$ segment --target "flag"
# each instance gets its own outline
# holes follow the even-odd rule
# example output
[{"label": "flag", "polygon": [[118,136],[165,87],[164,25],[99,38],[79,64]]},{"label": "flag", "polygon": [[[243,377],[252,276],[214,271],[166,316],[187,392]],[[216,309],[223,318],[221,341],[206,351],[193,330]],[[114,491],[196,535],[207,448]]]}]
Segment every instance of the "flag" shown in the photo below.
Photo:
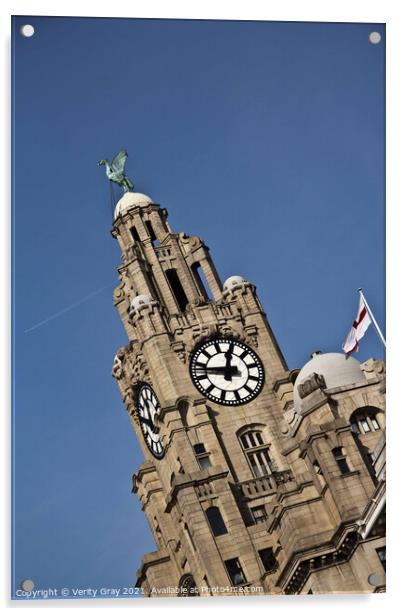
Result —
[{"label": "flag", "polygon": [[353,353],[358,351],[359,346],[358,345],[359,340],[363,337],[366,331],[371,323],[372,322],[362,297],[360,295],[359,306],[357,316],[347,337],[345,341],[342,346],[343,351],[347,354]]}]

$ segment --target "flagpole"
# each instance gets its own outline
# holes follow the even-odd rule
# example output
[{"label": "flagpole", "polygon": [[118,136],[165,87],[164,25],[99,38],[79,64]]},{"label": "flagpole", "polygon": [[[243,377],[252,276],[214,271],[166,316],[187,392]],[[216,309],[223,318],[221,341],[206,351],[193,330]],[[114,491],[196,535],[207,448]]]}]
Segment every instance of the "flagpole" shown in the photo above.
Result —
[{"label": "flagpole", "polygon": [[363,292],[362,288],[359,288],[358,291],[366,308],[369,315],[371,319],[377,333],[384,347],[386,347],[386,343],[385,339],[375,318],[371,310],[363,293]]}]

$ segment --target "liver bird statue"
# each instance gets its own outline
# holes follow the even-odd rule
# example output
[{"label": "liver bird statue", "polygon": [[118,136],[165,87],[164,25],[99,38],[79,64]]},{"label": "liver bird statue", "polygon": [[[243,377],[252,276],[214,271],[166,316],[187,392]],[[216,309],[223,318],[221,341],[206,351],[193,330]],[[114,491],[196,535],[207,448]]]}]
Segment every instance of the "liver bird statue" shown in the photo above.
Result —
[{"label": "liver bird statue", "polygon": [[105,165],[106,169],[106,175],[110,181],[115,183],[122,187],[124,192],[128,192],[134,188],[134,184],[126,174],[125,175],[124,169],[126,161],[128,155],[126,150],[120,150],[110,163],[106,160],[101,160],[97,162],[99,166]]}]

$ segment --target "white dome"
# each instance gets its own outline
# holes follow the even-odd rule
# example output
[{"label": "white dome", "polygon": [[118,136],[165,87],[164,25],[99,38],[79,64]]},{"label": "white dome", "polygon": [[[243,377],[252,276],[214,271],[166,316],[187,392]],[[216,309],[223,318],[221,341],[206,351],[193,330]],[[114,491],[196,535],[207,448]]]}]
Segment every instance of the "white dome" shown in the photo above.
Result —
[{"label": "white dome", "polygon": [[141,308],[151,304],[153,300],[152,296],[148,294],[142,294],[135,296],[132,300],[130,306],[130,313],[140,310]]},{"label": "white dome", "polygon": [[337,387],[357,384],[366,382],[366,379],[358,361],[354,358],[350,356],[348,357],[341,353],[326,353],[324,354],[316,354],[301,370],[296,379],[294,386],[294,403],[296,411],[302,411],[302,402],[298,390],[298,386],[310,376],[315,373],[324,377],[326,389],[329,389]]},{"label": "white dome", "polygon": [[235,275],[230,277],[224,282],[223,286],[223,290],[226,291],[231,290],[242,285],[243,284],[248,282],[244,277],[238,276]]},{"label": "white dome", "polygon": [[116,205],[114,213],[115,220],[119,215],[123,215],[130,209],[139,206],[146,206],[153,203],[153,200],[148,196],[144,194],[135,192],[126,192]]}]

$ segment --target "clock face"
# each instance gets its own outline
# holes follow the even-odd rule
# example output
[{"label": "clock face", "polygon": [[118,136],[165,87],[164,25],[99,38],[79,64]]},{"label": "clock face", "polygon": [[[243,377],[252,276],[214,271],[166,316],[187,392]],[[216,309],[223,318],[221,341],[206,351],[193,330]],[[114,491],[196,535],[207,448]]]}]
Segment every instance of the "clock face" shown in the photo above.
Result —
[{"label": "clock face", "polygon": [[264,371],[261,361],[255,352],[244,343],[225,338],[218,338],[208,340],[200,345],[193,354],[190,363],[190,371],[193,382],[199,391],[209,399],[219,404],[233,406],[248,403],[258,395],[264,383]]},{"label": "clock face", "polygon": [[147,384],[142,384],[139,388],[137,394],[137,402],[138,416],[140,423],[142,432],[146,443],[153,456],[160,459],[164,456],[165,451],[159,434],[159,430],[157,426],[155,426],[155,418],[160,410],[160,405],[156,395],[151,387]]}]

